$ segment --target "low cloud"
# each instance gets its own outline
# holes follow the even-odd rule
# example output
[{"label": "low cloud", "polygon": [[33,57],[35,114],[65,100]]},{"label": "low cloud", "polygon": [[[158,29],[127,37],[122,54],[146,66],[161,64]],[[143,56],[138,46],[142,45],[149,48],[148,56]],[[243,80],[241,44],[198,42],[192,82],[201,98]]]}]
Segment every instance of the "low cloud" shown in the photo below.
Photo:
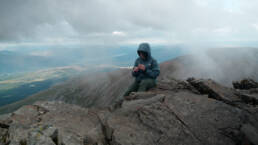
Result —
[{"label": "low cloud", "polygon": [[133,43],[143,40],[148,40],[156,42],[173,44],[176,42],[192,44],[192,42],[200,40],[208,46],[210,41],[230,41],[234,40],[243,41],[249,39],[254,41],[258,37],[256,23],[257,25],[257,15],[258,11],[256,6],[258,2],[251,0],[230,0],[226,1],[222,0],[165,0],[161,1],[151,0],[133,0],[129,1],[123,0],[113,0],[109,1],[99,0],[79,0],[75,1],[63,0],[46,0],[42,1],[28,0],[21,1],[19,0],[2,0],[0,3],[0,43],[10,43],[14,44],[27,43],[43,43],[47,44],[49,43],[64,44],[68,43],[105,45]]},{"label": "low cloud", "polygon": [[126,33],[121,31],[114,31],[113,30],[112,35],[117,36],[126,36]]}]

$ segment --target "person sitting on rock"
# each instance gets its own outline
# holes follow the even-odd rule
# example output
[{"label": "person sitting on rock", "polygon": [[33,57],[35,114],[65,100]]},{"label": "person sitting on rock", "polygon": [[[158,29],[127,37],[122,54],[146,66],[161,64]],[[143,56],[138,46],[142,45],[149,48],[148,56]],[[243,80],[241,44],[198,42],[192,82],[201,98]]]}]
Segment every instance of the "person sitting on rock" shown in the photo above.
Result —
[{"label": "person sitting on rock", "polygon": [[151,56],[151,52],[150,45],[147,43],[141,43],[138,48],[137,52],[139,56],[135,61],[134,66],[132,72],[132,76],[135,77],[135,80],[128,89],[123,96],[126,100],[127,98],[131,92],[136,92],[147,91],[147,90],[156,86],[156,79],[159,75],[160,73],[160,69],[158,64],[156,60]]}]

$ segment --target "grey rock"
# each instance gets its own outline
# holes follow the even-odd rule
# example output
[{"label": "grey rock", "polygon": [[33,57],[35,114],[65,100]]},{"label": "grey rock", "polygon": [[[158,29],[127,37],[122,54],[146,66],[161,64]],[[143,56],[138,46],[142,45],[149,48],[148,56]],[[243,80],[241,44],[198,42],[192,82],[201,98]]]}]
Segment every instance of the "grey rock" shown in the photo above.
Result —
[{"label": "grey rock", "polygon": [[191,79],[187,81],[193,86],[202,94],[208,94],[210,98],[213,98],[218,100],[222,100],[226,103],[230,104],[234,104],[236,102],[240,102],[241,100],[241,98],[239,96],[235,95],[235,90],[222,86],[210,79]]},{"label": "grey rock", "polygon": [[258,144],[258,130],[253,127],[252,125],[248,124],[244,124],[241,128],[241,132],[243,132],[246,137],[247,137],[250,142],[256,145]]},{"label": "grey rock", "polygon": [[256,82],[252,79],[244,79],[240,81],[236,81],[232,82],[233,86],[235,89],[248,90],[254,88],[258,88],[258,83]]},{"label": "grey rock", "polygon": [[9,139],[8,136],[9,138],[8,133],[8,129],[2,128],[0,128],[0,144],[2,145],[3,144],[4,145],[5,143],[6,145]]},{"label": "grey rock", "polygon": [[155,145],[226,145],[236,145],[257,144],[258,114],[257,106],[246,103],[239,93],[250,95],[255,95],[247,91],[243,92],[230,88],[225,87],[211,80],[202,80],[190,79],[187,81],[172,80],[168,81],[158,82],[163,85],[146,92],[141,92],[131,93],[128,100],[123,100],[120,107],[114,108],[111,112],[108,107],[96,108],[83,108],[78,106],[57,101],[49,101],[37,102],[33,105],[24,106],[15,112],[0,121],[0,143],[12,145],[37,145],[41,144],[66,145]]},{"label": "grey rock", "polygon": [[30,131],[28,135],[27,141],[26,141],[28,145],[56,145],[50,137],[45,135],[39,131],[33,130],[35,131]]}]

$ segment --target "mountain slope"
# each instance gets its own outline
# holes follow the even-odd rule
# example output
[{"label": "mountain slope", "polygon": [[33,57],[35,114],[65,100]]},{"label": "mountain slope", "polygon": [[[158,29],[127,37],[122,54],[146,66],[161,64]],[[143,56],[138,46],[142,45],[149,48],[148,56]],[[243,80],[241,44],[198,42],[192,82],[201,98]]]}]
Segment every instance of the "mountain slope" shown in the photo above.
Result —
[{"label": "mountain slope", "polygon": [[[219,49],[206,52],[208,53],[197,55],[189,55],[178,57],[172,60],[164,62],[160,64],[161,72],[160,76],[158,78],[158,82],[164,80],[173,78],[176,79],[187,79],[188,77],[205,78],[210,78],[223,85],[231,87],[232,85],[232,81],[240,80],[244,78],[253,78],[254,80],[258,80],[258,64],[257,66],[258,59],[257,54],[258,56],[257,49],[248,51],[249,50],[236,49],[232,50],[228,49],[223,51]],[[131,76],[131,70],[127,69],[121,69],[116,71],[105,73],[97,73],[89,75],[83,75],[77,78],[34,95],[27,98],[19,102],[0,108],[0,113],[12,112],[14,110],[25,104],[30,104],[38,100],[54,100],[63,101],[67,103],[79,105],[83,107],[104,107],[110,105],[124,93],[128,86],[132,83],[133,79]]]},{"label": "mountain slope", "polygon": [[[192,56],[183,56],[160,64],[161,72],[158,82],[157,87],[145,92],[131,93],[129,97],[120,104],[113,105],[115,100],[119,98],[128,86],[133,81],[130,69],[123,69],[107,73],[101,73],[81,76],[47,90],[35,95],[29,97],[17,103],[5,106],[5,109],[15,109],[22,105],[21,108],[12,113],[0,116],[0,144],[45,145],[72,145],[70,144],[83,145],[157,145],[180,144],[187,145],[198,144],[207,145],[253,145],[258,144],[258,83],[252,80],[244,80],[240,82],[235,82],[234,85],[237,89],[228,86],[232,80],[248,77],[252,78],[257,81],[256,74],[257,66],[252,66],[258,62],[253,62],[250,56],[243,56],[246,60],[229,59],[229,55],[216,55],[212,52],[215,61],[207,60],[207,62],[200,62],[198,57]],[[185,78],[191,76],[202,77],[206,79]],[[216,65],[215,69],[206,64],[206,63]],[[225,59],[234,60],[230,62],[225,63]],[[212,77],[217,81],[205,78]],[[33,105],[22,106],[23,104],[33,104]],[[223,75],[218,75],[223,70]]]},{"label": "mountain slope", "polygon": [[[165,81],[161,81],[158,87],[147,92],[132,93],[128,99],[123,101],[120,108],[110,110],[109,108],[82,108],[78,106],[55,101],[47,102],[38,102],[33,105],[24,106],[10,115],[4,116],[0,116],[0,144],[53,145],[57,145],[61,144],[66,145],[129,145],[133,144],[138,145],[166,145],[170,144],[195,145],[237,145],[250,145],[258,143],[258,123],[258,111],[256,106],[258,102],[258,85],[253,89],[242,91],[229,88],[222,86],[211,80],[202,79],[198,80],[192,78],[187,81],[180,81],[169,79]],[[251,101],[245,101],[251,96],[257,102],[253,105]]]}]

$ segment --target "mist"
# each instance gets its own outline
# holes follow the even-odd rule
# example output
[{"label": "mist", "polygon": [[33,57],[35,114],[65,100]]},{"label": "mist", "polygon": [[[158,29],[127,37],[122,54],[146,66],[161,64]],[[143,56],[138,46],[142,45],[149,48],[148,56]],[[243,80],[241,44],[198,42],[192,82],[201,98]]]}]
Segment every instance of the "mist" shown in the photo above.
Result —
[{"label": "mist", "polygon": [[258,80],[258,64],[257,66],[258,58],[258,49],[249,47],[232,47],[230,48],[208,48],[204,49],[200,48],[190,49],[192,50],[187,53],[190,54],[183,57],[179,57],[180,61],[175,60],[179,62],[179,66],[175,68],[176,70],[172,74],[173,77],[186,80],[190,77],[194,77],[200,79],[212,79],[219,83],[223,84],[223,85],[232,87],[232,81],[239,81],[243,79],[249,78],[251,79]]},{"label": "mist", "polygon": [[[197,57],[193,60],[197,64],[195,71],[190,73],[199,74],[195,76],[216,78],[216,80],[222,80],[228,75],[234,75],[236,79],[243,77],[247,77],[255,71],[256,65],[256,52],[258,44],[258,21],[257,17],[258,11],[256,7],[258,2],[251,0],[230,0],[226,1],[220,0],[165,0],[161,2],[153,0],[134,0],[130,1],[120,0],[113,0],[109,1],[99,0],[80,0],[73,2],[66,0],[49,0],[41,1],[27,0],[23,1],[15,0],[11,1],[7,0],[1,0],[0,5],[0,51],[10,51],[23,56],[22,58],[35,58],[35,63],[32,65],[30,59],[20,59],[13,57],[0,62],[6,66],[11,63],[14,67],[21,66],[18,70],[34,66],[41,68],[75,65],[84,65],[91,66],[105,65],[123,67],[131,66],[137,56],[136,50],[140,42],[149,42],[153,49],[153,56],[157,59],[159,63],[187,54],[192,54]],[[228,72],[223,69],[233,67],[236,71]],[[235,72],[241,72],[241,75],[235,74]],[[246,49],[250,47],[254,49]]]},{"label": "mist", "polygon": [[39,1],[27,0],[23,1],[15,0],[14,1],[2,0],[0,7],[0,33],[1,49],[5,49],[10,45],[20,45],[26,43],[38,45],[43,44],[55,44],[62,45],[66,44],[109,45],[136,44],[143,41],[149,41],[157,44],[176,44],[181,43],[190,45],[194,43],[200,45],[214,43],[222,45],[234,45],[234,41],[252,45],[253,41],[257,42],[257,35],[258,27],[256,1],[248,0],[230,0],[226,1],[220,0],[217,1],[213,0],[165,0],[161,2],[153,0],[143,0],[139,1],[135,0],[129,2],[124,0],[120,1],[116,0],[107,1],[99,0],[94,1],[90,0],[80,0],[73,2],[66,0],[51,0]]}]

